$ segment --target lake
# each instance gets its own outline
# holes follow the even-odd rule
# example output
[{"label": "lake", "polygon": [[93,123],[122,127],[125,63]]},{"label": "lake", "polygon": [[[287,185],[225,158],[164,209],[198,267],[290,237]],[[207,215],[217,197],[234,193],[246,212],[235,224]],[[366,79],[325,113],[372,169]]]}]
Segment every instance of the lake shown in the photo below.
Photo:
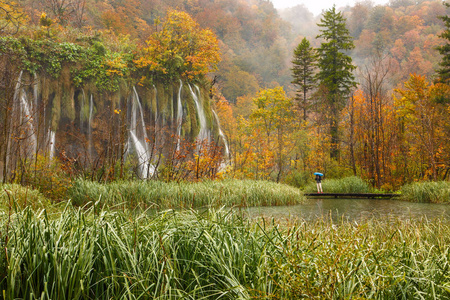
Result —
[{"label": "lake", "polygon": [[358,221],[373,218],[383,219],[388,218],[415,219],[419,219],[424,217],[429,219],[440,218],[450,219],[450,205],[444,204],[415,203],[396,200],[358,199],[346,199],[324,198],[322,199],[308,199],[302,204],[291,206],[253,207],[241,209],[242,212],[246,212],[251,218],[256,217],[272,217],[280,219],[287,218],[297,218],[307,220],[312,220],[323,217],[327,218],[331,217],[333,221],[337,221],[343,218],[350,221]]}]

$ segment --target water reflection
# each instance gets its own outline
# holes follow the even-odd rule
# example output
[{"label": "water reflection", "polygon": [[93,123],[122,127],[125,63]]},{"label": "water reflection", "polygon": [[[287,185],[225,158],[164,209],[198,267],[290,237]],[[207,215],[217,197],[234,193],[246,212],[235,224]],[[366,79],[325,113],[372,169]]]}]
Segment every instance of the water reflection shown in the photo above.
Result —
[{"label": "water reflection", "polygon": [[388,218],[417,219],[425,217],[429,219],[440,218],[450,219],[450,205],[444,204],[437,204],[415,203],[393,200],[359,199],[340,199],[329,198],[325,199],[309,199],[303,204],[292,206],[266,207],[254,207],[245,209],[245,211],[251,217],[260,217],[258,216],[281,218],[297,218],[307,220],[313,220],[319,218],[332,218],[333,221],[337,221],[343,218],[350,221],[360,221],[366,219],[375,218],[384,219]]}]

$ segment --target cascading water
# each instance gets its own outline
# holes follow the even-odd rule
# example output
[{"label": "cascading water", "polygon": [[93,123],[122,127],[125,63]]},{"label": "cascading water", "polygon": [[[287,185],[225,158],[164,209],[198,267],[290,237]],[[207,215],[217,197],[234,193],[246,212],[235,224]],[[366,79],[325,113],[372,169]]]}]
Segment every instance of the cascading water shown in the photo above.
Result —
[{"label": "cascading water", "polygon": [[220,122],[217,114],[213,109],[212,111],[215,117],[217,124],[219,128],[219,135],[221,138],[224,144],[225,155],[226,159],[230,159],[229,158],[230,153],[228,143],[224,134],[222,130],[221,129]]},{"label": "cascading water", "polygon": [[132,144],[136,152],[137,158],[138,156],[139,168],[139,174],[141,178],[145,179],[153,175],[155,171],[155,167],[150,163],[150,158],[146,149],[144,148],[146,148],[136,136],[134,132],[130,131],[131,144]]},{"label": "cascading water", "polygon": [[49,156],[50,160],[52,160],[55,154],[55,148],[56,136],[56,132],[49,130],[48,136],[49,144]]},{"label": "cascading water", "polygon": [[178,152],[180,145],[181,138],[181,134],[183,115],[183,110],[181,98],[181,94],[183,85],[182,81],[180,79],[180,85],[178,93],[177,106],[177,150]]},{"label": "cascading water", "polygon": [[[23,71],[14,82],[15,87],[11,117],[8,121],[11,132],[6,132],[8,141],[0,151],[4,158],[1,168],[10,171],[17,166],[20,159],[39,153],[50,159],[65,151],[68,156],[83,157],[79,161],[85,163],[88,169],[97,157],[97,146],[106,145],[110,138],[117,138],[117,141],[123,141],[122,131],[112,132],[107,136],[99,133],[117,129],[116,123],[110,122],[113,116],[117,120],[117,115],[108,116],[108,102],[104,105],[101,92],[94,93],[89,84],[84,85],[85,89],[67,85],[60,89],[58,81],[41,75]],[[120,90],[114,99],[120,99],[128,92],[128,109],[124,109],[127,113],[127,122],[130,128],[125,141],[133,158],[139,166],[138,173],[141,178],[147,178],[156,174],[155,161],[160,158],[162,163],[172,149],[169,144],[178,149],[182,147],[181,138],[204,140],[210,140],[211,136],[208,120],[209,116],[214,118],[202,94],[203,90],[194,84],[189,85],[180,80],[167,86],[160,86],[149,86],[146,95],[150,97],[145,102],[138,93],[139,87]],[[229,156],[229,146],[221,128],[218,133],[224,145],[222,150],[225,156]],[[121,154],[126,145],[115,143],[110,155]],[[186,122],[191,119],[186,113],[189,109],[193,109],[193,122]],[[146,123],[151,121],[155,131],[146,128]],[[171,138],[172,134],[177,134],[177,141]],[[20,149],[21,152],[13,153],[13,149]],[[152,105],[147,108],[146,102]],[[190,132],[196,132],[193,137]],[[56,146],[56,137],[59,138]]]},{"label": "cascading water", "polygon": [[81,132],[83,129],[83,125],[85,117],[84,114],[84,109],[86,98],[85,92],[83,88],[82,91],[81,103],[80,110],[80,128]]},{"label": "cascading water", "polygon": [[15,104],[16,102],[19,109],[20,121],[19,125],[23,124],[27,127],[26,134],[26,139],[31,147],[31,154],[36,154],[37,146],[37,139],[36,135],[35,126],[33,125],[33,121],[32,108],[28,102],[28,98],[26,92],[22,87],[22,81],[23,71],[21,71],[16,86],[14,96]]},{"label": "cascading water", "polygon": [[231,159],[230,155],[229,146],[225,136],[222,130],[221,129],[220,122],[217,114],[213,109],[212,111],[216,119],[217,124],[219,128],[219,135],[222,139],[224,144],[225,151],[224,152],[225,159],[220,163],[219,167],[219,171],[224,171],[230,164],[231,166]]},{"label": "cascading water", "polygon": [[[147,136],[144,119],[142,106],[137,92],[134,86],[133,88],[132,105],[131,116],[130,133],[130,137],[129,142],[133,147],[135,151],[138,158],[139,166],[139,176],[144,179],[154,175],[155,167],[151,163],[150,151],[148,145],[149,140]],[[138,111],[139,109],[140,122],[140,126],[138,126]],[[137,129],[141,129],[139,133]]]},{"label": "cascading water", "polygon": [[39,91],[39,87],[38,82],[39,84],[38,78],[36,74],[34,74],[33,92],[34,106],[34,114],[35,124],[39,124],[39,114],[37,110],[38,106]]},{"label": "cascading water", "polygon": [[89,110],[88,129],[88,142],[89,158],[91,161],[92,162],[93,155],[92,152],[93,145],[92,144],[92,126],[93,114],[94,104],[93,100],[93,96],[91,93],[90,97]]},{"label": "cascading water", "polygon": [[155,110],[154,123],[154,148],[156,149],[158,145],[158,106],[158,91],[155,85],[153,85],[154,91]]},{"label": "cascading water", "polygon": [[30,107],[28,103],[27,98],[25,93],[24,92],[20,98],[20,105],[22,113],[22,114],[25,118],[25,121],[27,125],[28,128],[27,139],[28,137],[31,144],[31,150],[33,154],[35,154],[37,149],[37,141],[35,129],[33,123],[33,116],[32,118]]},{"label": "cascading water", "polygon": [[144,119],[142,106],[140,101],[139,96],[134,86],[133,89],[135,97],[135,103],[137,103],[139,109],[140,115],[141,127],[143,138],[144,138],[145,150],[149,153],[148,145],[147,140],[148,142],[148,136],[147,136],[145,124]]},{"label": "cascading water", "polygon": [[[192,96],[194,100],[196,106],[200,124],[200,128],[199,133],[197,136],[197,140],[200,141],[206,140],[208,138],[208,134],[206,118],[203,108],[197,95],[192,89],[191,85],[189,85],[189,88]],[[200,92],[197,86],[195,86],[199,94],[200,94]]]}]

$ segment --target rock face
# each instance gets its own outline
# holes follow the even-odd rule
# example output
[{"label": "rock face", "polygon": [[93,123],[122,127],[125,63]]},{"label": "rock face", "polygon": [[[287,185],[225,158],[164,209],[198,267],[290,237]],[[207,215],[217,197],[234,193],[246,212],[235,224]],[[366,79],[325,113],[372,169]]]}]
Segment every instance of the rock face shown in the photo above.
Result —
[{"label": "rock face", "polygon": [[7,129],[1,133],[2,139],[11,141],[1,148],[0,176],[17,168],[19,160],[40,155],[50,158],[64,156],[75,160],[82,168],[90,168],[97,165],[108,165],[108,161],[134,164],[140,178],[147,178],[154,175],[161,160],[180,148],[181,141],[193,143],[197,140],[215,141],[224,145],[224,137],[220,135],[219,122],[211,109],[208,88],[179,80],[175,82],[156,82],[150,86],[130,85],[123,80],[117,92],[100,92],[93,82],[85,82],[76,87],[70,77],[70,69],[63,69],[58,79],[40,74],[32,74],[22,71],[16,80],[11,113],[2,115],[2,123],[8,124]]}]

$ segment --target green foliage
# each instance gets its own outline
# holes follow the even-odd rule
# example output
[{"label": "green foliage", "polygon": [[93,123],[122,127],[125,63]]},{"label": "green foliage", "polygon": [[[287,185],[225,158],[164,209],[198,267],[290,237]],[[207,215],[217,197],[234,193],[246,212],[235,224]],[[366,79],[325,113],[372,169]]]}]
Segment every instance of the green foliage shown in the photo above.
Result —
[{"label": "green foliage", "polygon": [[303,112],[303,119],[306,121],[307,112],[310,105],[309,94],[313,89],[315,82],[314,73],[316,65],[316,55],[315,51],[311,46],[309,41],[304,37],[302,41],[294,51],[293,64],[292,70],[294,79],[292,83],[299,87],[296,93],[296,99],[299,103],[299,107]]},{"label": "green foliage", "polygon": [[354,48],[353,40],[346,27],[346,21],[341,12],[336,12],[335,6],[325,12],[319,24],[321,34],[316,37],[325,40],[317,50],[318,54],[318,66],[319,70],[316,75],[316,79],[321,86],[322,96],[326,103],[327,111],[321,113],[329,118],[329,123],[332,147],[330,153],[332,158],[338,158],[339,154],[338,147],[339,143],[338,126],[340,113],[345,106],[346,98],[349,94],[352,88],[356,87],[356,83],[352,71],[357,68],[352,64],[352,59],[346,52]]},{"label": "green foliage", "polygon": [[67,190],[70,188],[72,183],[70,178],[71,172],[69,163],[64,164],[55,159],[49,162],[47,158],[39,155],[33,160],[27,161],[27,165],[23,166],[28,170],[16,178],[17,181],[25,185],[30,186],[39,191],[49,199],[61,201],[66,197]]},{"label": "green foliage", "polygon": [[[324,193],[371,193],[371,188],[369,184],[360,178],[355,176],[350,176],[352,177],[347,177],[339,179],[326,179],[326,178],[322,181],[322,185]],[[317,192],[316,182],[310,184],[305,188],[305,192]]]},{"label": "green foliage", "polygon": [[337,12],[335,6],[325,12],[318,26],[323,28],[317,38],[322,38],[324,41],[318,49],[318,65],[319,71],[316,77],[319,83],[325,86],[328,92],[328,100],[334,109],[342,109],[345,103],[345,98],[356,84],[352,71],[357,68],[352,63],[352,58],[345,52],[354,48],[353,40],[346,26],[346,21],[341,12]]},{"label": "green foliage", "polygon": [[436,182],[417,182],[405,185],[401,189],[401,199],[406,201],[426,203],[450,203],[450,182],[444,181],[440,181]]},{"label": "green foliage", "polygon": [[100,200],[100,203],[108,206],[119,205],[124,205],[128,207],[151,207],[157,209],[188,207],[221,206],[251,206],[284,205],[299,203],[304,199],[302,193],[297,189],[286,185],[265,181],[240,180],[206,181],[196,183],[151,181],[121,181],[104,184],[83,180],[76,180],[68,191],[68,195],[75,205],[83,205],[90,201],[96,202]]},{"label": "green foliage", "polygon": [[132,54],[113,51],[100,41],[96,41],[86,44],[81,43],[79,44],[68,42],[58,42],[48,39],[39,39],[35,40],[23,37],[19,39],[8,37],[2,37],[0,40],[0,47],[1,53],[8,53],[11,55],[20,57],[22,64],[21,68],[33,74],[39,73],[43,73],[47,74],[53,78],[57,79],[61,76],[61,72],[64,67],[69,67],[71,71],[71,78],[75,86],[80,86],[92,80],[100,91],[117,91],[120,83],[123,77],[129,77],[132,66]]},{"label": "green foliage", "polygon": [[34,210],[43,209],[51,205],[50,201],[39,191],[30,187],[25,186],[17,184],[0,184],[0,209],[4,211],[10,208],[14,208],[19,210],[24,209],[28,207]]},{"label": "green foliage", "polygon": [[312,181],[310,172],[302,171],[304,172],[298,171],[291,171],[285,178],[283,181],[287,184],[291,185],[298,188],[302,188],[306,186],[306,185]]}]

